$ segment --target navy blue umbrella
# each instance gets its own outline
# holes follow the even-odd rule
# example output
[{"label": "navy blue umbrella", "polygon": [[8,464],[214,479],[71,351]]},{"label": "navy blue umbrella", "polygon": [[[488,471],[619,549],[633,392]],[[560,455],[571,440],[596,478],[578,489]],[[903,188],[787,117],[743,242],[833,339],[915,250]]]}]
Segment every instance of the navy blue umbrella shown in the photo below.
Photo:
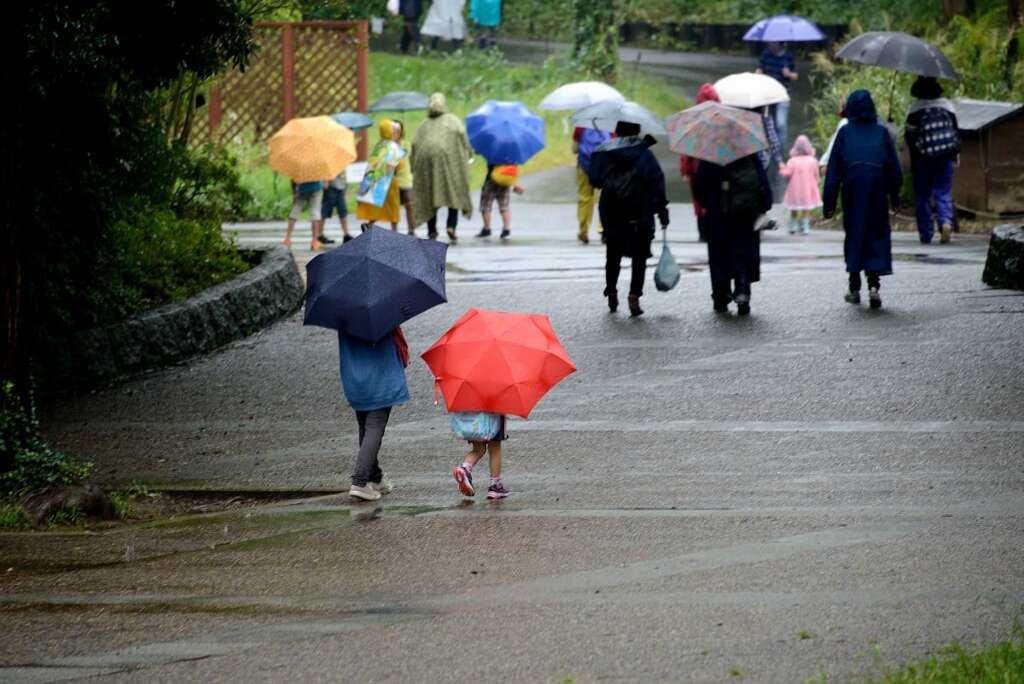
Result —
[{"label": "navy blue umbrella", "polygon": [[545,147],[545,128],[543,119],[531,111],[522,102],[489,100],[466,117],[466,129],[471,146],[491,164],[522,164]]},{"label": "navy blue umbrella", "polygon": [[445,269],[447,244],[419,239],[382,228],[372,228],[348,243],[317,256],[307,266],[307,284],[304,323],[343,331],[348,335],[372,342],[382,339],[397,326],[432,307],[447,301],[445,289]]}]

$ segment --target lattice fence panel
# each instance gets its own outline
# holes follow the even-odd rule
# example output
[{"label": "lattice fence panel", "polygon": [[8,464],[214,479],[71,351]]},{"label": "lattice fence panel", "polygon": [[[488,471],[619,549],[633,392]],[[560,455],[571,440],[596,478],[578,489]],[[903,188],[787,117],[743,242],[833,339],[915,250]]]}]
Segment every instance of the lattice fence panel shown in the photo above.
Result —
[{"label": "lattice fence panel", "polygon": [[314,116],[343,111],[358,111],[359,103],[358,62],[360,39],[357,28],[326,30],[304,26],[295,29],[296,116]]}]

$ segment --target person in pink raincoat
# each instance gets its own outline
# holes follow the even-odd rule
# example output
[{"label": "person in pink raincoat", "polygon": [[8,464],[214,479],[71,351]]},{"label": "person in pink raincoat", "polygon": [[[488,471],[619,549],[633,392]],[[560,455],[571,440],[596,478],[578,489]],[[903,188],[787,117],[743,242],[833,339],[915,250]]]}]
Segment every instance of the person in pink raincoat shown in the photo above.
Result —
[{"label": "person in pink raincoat", "polygon": [[789,180],[782,204],[791,212],[789,234],[799,233],[806,235],[810,233],[810,212],[822,206],[822,201],[819,188],[820,176],[819,164],[815,156],[815,150],[806,135],[799,135],[790,153],[790,158],[786,164],[779,167],[780,175]]}]

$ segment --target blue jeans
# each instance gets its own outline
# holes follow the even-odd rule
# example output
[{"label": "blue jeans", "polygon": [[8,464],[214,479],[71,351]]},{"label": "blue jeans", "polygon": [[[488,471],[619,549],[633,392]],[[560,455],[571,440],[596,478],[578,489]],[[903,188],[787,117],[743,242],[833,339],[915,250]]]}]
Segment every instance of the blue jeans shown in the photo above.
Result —
[{"label": "blue jeans", "polygon": [[787,101],[772,105],[772,112],[774,119],[776,129],[780,143],[784,150],[787,143],[788,127],[788,121],[790,106],[791,102]]},{"label": "blue jeans", "polygon": [[[912,168],[917,227],[921,241],[925,243],[930,242],[934,234],[936,219],[939,226],[953,223],[953,216],[952,184],[954,172],[954,162],[953,158],[933,159],[920,157],[913,159]],[[934,221],[931,205],[933,199],[935,204],[935,214]]]}]

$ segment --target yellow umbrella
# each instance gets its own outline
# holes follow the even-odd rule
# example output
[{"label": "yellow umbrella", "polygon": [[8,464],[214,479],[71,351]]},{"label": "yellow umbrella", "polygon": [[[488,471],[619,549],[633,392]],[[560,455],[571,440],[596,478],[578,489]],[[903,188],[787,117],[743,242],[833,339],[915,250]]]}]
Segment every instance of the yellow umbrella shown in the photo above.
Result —
[{"label": "yellow umbrella", "polygon": [[333,179],[357,157],[353,132],[327,116],[292,119],[269,140],[271,168],[299,182]]}]

